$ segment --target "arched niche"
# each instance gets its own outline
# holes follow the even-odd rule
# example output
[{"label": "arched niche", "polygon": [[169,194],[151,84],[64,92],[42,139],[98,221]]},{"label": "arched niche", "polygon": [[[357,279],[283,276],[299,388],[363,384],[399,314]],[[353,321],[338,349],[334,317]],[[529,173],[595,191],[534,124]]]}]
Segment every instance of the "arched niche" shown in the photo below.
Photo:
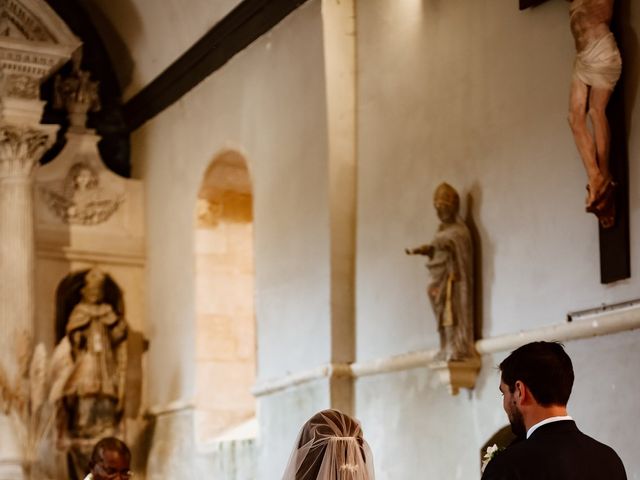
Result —
[{"label": "arched niche", "polygon": [[217,156],[211,163],[204,174],[197,200],[195,224],[196,346],[196,433],[199,441],[205,441],[229,434],[242,425],[251,425],[251,419],[255,417],[255,400],[251,392],[255,380],[256,364],[256,345],[254,293],[253,196],[249,172],[245,159],[236,151],[226,151]]}]

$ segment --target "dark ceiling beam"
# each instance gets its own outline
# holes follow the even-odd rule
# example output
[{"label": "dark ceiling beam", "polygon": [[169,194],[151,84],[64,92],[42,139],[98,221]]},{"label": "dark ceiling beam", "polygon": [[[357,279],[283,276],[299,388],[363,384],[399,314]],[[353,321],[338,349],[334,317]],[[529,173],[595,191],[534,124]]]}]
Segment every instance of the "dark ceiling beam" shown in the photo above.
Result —
[{"label": "dark ceiling beam", "polygon": [[129,131],[135,130],[178,100],[185,94],[222,66],[236,54],[241,51],[262,35],[270,30],[306,0],[244,0],[156,78],[124,105],[124,113]]}]

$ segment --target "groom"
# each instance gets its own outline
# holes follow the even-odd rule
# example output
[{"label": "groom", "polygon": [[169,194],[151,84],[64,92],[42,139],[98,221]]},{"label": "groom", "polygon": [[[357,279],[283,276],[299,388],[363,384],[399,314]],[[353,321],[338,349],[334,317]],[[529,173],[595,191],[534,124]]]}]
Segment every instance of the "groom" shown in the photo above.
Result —
[{"label": "groom", "polygon": [[515,434],[524,439],[495,455],[486,468],[481,480],[521,480],[534,479],[557,480],[627,480],[625,469],[620,459],[613,449],[580,432],[572,418],[567,415],[567,405],[574,379],[573,364],[560,343],[533,342],[516,349],[500,364],[501,376],[500,390],[503,396],[503,406]]}]

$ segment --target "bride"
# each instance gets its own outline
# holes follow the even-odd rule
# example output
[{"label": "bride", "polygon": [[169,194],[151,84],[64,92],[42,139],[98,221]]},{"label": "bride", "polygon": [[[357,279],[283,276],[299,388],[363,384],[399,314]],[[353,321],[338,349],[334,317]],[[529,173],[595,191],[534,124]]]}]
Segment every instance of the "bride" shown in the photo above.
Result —
[{"label": "bride", "polygon": [[325,410],[316,414],[305,423],[298,437],[287,467],[283,476],[283,480],[374,480],[373,458],[369,447],[363,436],[362,430],[359,422],[351,417],[337,410]]}]

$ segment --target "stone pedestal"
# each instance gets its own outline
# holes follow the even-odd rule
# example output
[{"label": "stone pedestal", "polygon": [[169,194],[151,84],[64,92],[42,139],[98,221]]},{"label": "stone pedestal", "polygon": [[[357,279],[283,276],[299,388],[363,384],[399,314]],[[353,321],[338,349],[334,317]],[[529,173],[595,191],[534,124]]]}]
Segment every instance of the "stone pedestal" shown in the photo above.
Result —
[{"label": "stone pedestal", "polygon": [[429,368],[437,373],[440,383],[447,386],[452,395],[457,395],[460,388],[473,389],[479,372],[481,367],[481,360],[479,357],[461,361],[436,361],[429,364]]}]

